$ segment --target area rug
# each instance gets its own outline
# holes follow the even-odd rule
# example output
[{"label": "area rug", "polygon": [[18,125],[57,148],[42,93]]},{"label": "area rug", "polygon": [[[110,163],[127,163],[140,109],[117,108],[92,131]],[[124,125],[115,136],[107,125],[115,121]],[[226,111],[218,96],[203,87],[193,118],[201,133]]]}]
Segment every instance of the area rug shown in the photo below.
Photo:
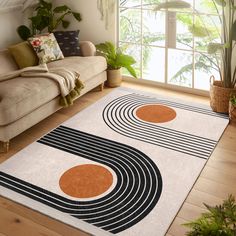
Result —
[{"label": "area rug", "polygon": [[179,101],[173,98],[164,98],[157,95],[122,88],[118,88],[91,106],[87,108],[18,153],[7,161],[0,165],[0,195],[6,197],[42,213],[94,235],[107,235],[134,236],[138,235],[159,236],[165,235],[170,225],[218,142],[228,123],[228,116],[212,112],[210,107]]}]

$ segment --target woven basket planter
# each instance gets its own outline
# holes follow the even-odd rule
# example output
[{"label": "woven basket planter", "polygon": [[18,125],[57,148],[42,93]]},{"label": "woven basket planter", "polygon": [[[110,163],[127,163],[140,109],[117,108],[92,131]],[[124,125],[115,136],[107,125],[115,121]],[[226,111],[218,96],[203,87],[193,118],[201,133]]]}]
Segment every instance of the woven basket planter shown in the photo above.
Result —
[{"label": "woven basket planter", "polygon": [[213,111],[221,113],[229,113],[229,101],[231,93],[236,93],[236,89],[230,88],[226,88],[222,86],[222,82],[220,81],[215,81],[213,75],[210,80],[210,105]]},{"label": "woven basket planter", "polygon": [[229,117],[231,122],[236,123],[236,105],[233,105],[230,101],[229,104]]},{"label": "woven basket planter", "polygon": [[107,78],[106,85],[109,87],[117,87],[121,85],[122,80],[121,69],[113,70],[109,70],[111,69],[107,70]]}]

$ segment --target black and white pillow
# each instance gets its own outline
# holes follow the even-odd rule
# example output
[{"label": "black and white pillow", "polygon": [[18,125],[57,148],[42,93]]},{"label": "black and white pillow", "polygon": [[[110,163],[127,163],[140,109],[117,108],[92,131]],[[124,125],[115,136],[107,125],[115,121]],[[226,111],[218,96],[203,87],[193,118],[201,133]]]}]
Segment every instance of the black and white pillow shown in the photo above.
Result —
[{"label": "black and white pillow", "polygon": [[65,57],[74,56],[80,56],[82,55],[81,52],[79,45],[79,30],[75,31],[56,31],[55,30],[54,35],[59,45],[62,52]]}]

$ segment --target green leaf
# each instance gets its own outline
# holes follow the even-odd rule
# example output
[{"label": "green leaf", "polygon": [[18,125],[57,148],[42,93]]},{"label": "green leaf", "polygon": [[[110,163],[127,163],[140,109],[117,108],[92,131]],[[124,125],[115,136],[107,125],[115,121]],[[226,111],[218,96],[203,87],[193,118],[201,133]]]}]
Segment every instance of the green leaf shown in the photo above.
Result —
[{"label": "green leaf", "polygon": [[193,25],[189,25],[188,28],[191,33],[196,37],[200,37],[200,38],[208,36],[208,33],[206,28],[202,26]]},{"label": "green leaf", "polygon": [[64,5],[60,6],[59,6],[55,8],[54,8],[53,12],[56,13],[63,13],[67,11],[67,10],[71,10],[70,9],[68,6]]},{"label": "green leaf", "polygon": [[153,10],[156,11],[163,9],[183,9],[187,8],[187,9],[191,8],[191,4],[187,3],[189,2],[181,1],[170,1],[172,2],[167,2],[158,4]]},{"label": "green leaf", "polygon": [[136,72],[135,71],[132,66],[136,62],[133,57],[122,53],[122,52],[121,48],[116,49],[115,45],[111,42],[107,41],[107,42],[96,45],[97,52],[98,52],[106,58],[109,70],[110,69],[118,69],[122,67],[126,68],[129,72],[130,74],[136,78],[137,78]]},{"label": "green leaf", "polygon": [[223,7],[225,7],[227,3],[226,2],[225,0],[214,0],[217,4]]},{"label": "green leaf", "polygon": [[133,67],[129,66],[124,67],[126,68],[131,75],[135,78],[137,78],[137,76],[136,72]]},{"label": "green leaf", "polygon": [[47,9],[47,10],[51,10],[52,8],[52,3],[42,0],[40,0],[40,2],[39,9],[41,7]]},{"label": "green leaf", "polygon": [[236,41],[236,21],[234,21],[234,22],[231,29],[232,33],[232,40]]},{"label": "green leaf", "polygon": [[222,50],[224,47],[224,45],[219,43],[210,43],[209,42],[208,47],[207,49],[209,54],[214,54],[218,51]]},{"label": "green leaf", "polygon": [[63,20],[62,21],[62,25],[64,29],[65,27],[65,29],[69,27],[70,23],[69,21]]},{"label": "green leaf", "polygon": [[81,15],[81,14],[76,12],[72,12],[72,13],[74,17],[77,21],[81,21],[82,20]]},{"label": "green leaf", "polygon": [[21,39],[26,40],[30,37],[32,36],[31,31],[27,26],[23,25],[22,25],[17,28],[17,32],[19,35]]}]

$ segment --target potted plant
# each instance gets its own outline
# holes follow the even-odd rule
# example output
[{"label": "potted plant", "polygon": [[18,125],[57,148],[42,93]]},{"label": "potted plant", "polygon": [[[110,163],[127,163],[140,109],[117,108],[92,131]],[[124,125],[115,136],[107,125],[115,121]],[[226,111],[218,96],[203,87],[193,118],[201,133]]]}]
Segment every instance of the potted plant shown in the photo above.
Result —
[{"label": "potted plant", "polygon": [[23,40],[27,40],[30,37],[37,34],[42,32],[43,30],[47,28],[47,32],[52,32],[60,25],[64,26],[62,27],[67,29],[70,24],[69,20],[65,20],[65,16],[72,15],[77,21],[81,21],[81,17],[80,13],[72,11],[67,5],[58,6],[54,8],[53,9],[52,3],[48,2],[44,0],[40,0],[38,5],[37,6],[34,11],[35,15],[29,18],[31,22],[31,28],[28,27],[24,25],[18,26],[17,31],[19,35]]},{"label": "potted plant", "polygon": [[122,81],[121,68],[126,68],[129,73],[134,77],[137,78],[136,72],[132,66],[132,65],[136,63],[135,59],[131,56],[127,55],[122,52],[121,48],[116,48],[114,44],[111,42],[107,42],[96,45],[97,52],[101,55],[105,57],[107,62],[108,67],[107,70],[107,85],[110,87],[115,87],[120,86],[120,85]]},{"label": "potted plant", "polygon": [[235,236],[236,234],[236,206],[235,199],[231,194],[222,204],[218,206],[214,206],[214,207],[204,204],[207,208],[208,212],[202,214],[200,218],[189,223],[184,224],[184,226],[188,226],[191,230],[185,235],[192,236]]},{"label": "potted plant", "polygon": [[229,104],[229,117],[231,122],[236,122],[236,94],[231,94]]},{"label": "potted plant", "polygon": [[[219,19],[222,25],[222,29],[221,42],[212,42],[210,38],[211,34],[211,30],[207,27],[203,20],[201,20],[201,25],[194,23],[189,29],[195,36],[200,37],[209,37],[208,52],[210,54],[215,58],[214,64],[218,69],[221,80],[219,81],[215,81],[214,76],[211,77],[210,96],[210,104],[213,110],[217,112],[228,113],[229,101],[230,95],[232,91],[236,91],[235,87],[236,83],[236,66],[233,61],[234,56],[233,51],[236,44],[236,13],[236,2],[233,0],[211,0],[212,3],[216,10],[219,14]],[[156,6],[154,10],[156,11],[162,9],[174,9],[191,8],[190,4],[184,1],[170,1],[172,2],[161,3]],[[201,16],[194,8],[193,10],[198,17],[201,18]],[[219,61],[218,54],[220,54],[220,58],[221,62]]]}]

